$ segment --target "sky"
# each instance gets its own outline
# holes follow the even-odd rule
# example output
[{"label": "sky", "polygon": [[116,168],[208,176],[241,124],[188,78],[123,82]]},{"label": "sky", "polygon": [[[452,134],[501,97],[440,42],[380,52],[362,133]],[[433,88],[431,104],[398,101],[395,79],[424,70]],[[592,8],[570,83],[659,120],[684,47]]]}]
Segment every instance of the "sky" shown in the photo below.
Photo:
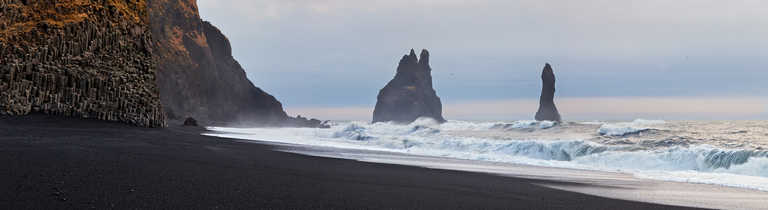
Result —
[{"label": "sky", "polygon": [[278,98],[290,114],[337,120],[370,120],[378,92],[394,75],[399,59],[411,49],[430,51],[434,86],[444,105],[444,115],[449,119],[488,120],[531,119],[536,110],[541,87],[540,74],[545,62],[551,63],[557,77],[556,102],[565,120],[654,118],[659,119],[768,119],[768,14],[768,1],[760,0],[585,0],[579,1],[557,0],[205,0],[198,0],[201,17],[220,28],[232,43],[233,53],[253,83]]}]

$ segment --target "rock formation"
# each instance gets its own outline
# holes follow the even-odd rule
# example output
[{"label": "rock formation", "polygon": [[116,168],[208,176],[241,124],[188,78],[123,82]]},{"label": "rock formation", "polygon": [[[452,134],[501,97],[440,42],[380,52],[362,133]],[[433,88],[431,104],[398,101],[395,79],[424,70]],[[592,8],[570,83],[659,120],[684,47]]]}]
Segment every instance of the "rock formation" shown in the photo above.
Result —
[{"label": "rock formation", "polygon": [[429,62],[429,53],[426,49],[421,52],[420,61],[412,48],[409,54],[404,56],[399,63],[395,77],[379,92],[378,99],[374,112],[373,118],[373,122],[385,122],[410,123],[421,117],[428,117],[442,123],[446,121],[442,115],[442,105],[439,97],[437,96],[432,84],[431,69]]},{"label": "rock formation", "polygon": [[320,127],[319,120],[312,121],[287,116],[280,102],[269,94],[254,86],[247,78],[245,72],[237,61],[232,57],[230,43],[220,30],[208,22],[202,21],[199,16],[196,0],[154,0],[149,2],[152,33],[156,41],[158,59],[158,84],[163,105],[170,119],[179,120],[190,116],[205,124],[232,124],[266,126],[297,126]]},{"label": "rock formation", "polygon": [[199,126],[197,122],[194,118],[189,117],[184,121],[183,126],[186,126],[195,127]]},{"label": "rock formation", "polygon": [[556,79],[550,64],[547,63],[544,68],[541,76],[543,84],[542,88],[542,92],[540,98],[540,106],[538,111],[536,114],[535,119],[539,121],[552,121],[559,122],[561,121],[561,117],[556,107],[554,102],[555,86]]},{"label": "rock formation", "polygon": [[144,127],[162,127],[166,125],[165,116],[161,106],[155,81],[155,64],[152,52],[146,0],[117,1],[105,0],[0,0],[0,115],[24,115],[32,113],[41,113],[124,122]]}]

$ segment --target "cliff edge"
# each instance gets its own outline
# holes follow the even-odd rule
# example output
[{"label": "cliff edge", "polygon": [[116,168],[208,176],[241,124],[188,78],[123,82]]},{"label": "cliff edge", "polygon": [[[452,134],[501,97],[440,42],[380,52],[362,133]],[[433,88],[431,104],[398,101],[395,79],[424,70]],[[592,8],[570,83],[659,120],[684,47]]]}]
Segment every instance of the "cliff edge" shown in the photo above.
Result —
[{"label": "cliff edge", "polygon": [[205,124],[215,124],[253,126],[289,126],[316,127],[321,126],[320,120],[308,120],[300,117],[294,118],[288,116],[283,109],[282,105],[276,98],[255,86],[247,79],[245,71],[232,55],[230,42],[220,30],[208,22],[201,20],[195,0],[153,0],[149,4],[152,33],[155,39],[158,61],[158,82],[162,103],[170,119],[179,120],[192,117]]}]

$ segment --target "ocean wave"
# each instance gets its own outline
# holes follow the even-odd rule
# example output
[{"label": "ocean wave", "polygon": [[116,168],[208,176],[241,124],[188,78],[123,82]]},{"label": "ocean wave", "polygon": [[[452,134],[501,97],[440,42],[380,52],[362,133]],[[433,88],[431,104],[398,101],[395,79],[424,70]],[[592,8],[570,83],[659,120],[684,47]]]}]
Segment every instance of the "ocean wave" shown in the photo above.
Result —
[{"label": "ocean wave", "polygon": [[[572,161],[586,165],[599,166],[604,168],[681,170],[711,171],[722,168],[728,169],[732,166],[746,163],[752,157],[768,157],[768,152],[764,151],[719,149],[708,145],[697,145],[688,147],[678,146],[665,149],[652,150],[636,146],[625,146],[605,145],[583,140],[559,141],[525,141],[488,139],[439,135],[439,128],[427,127],[423,125],[414,124],[397,129],[392,128],[382,129],[378,126],[373,126],[366,128],[356,124],[352,124],[342,130],[345,135],[334,135],[335,137],[351,140],[360,140],[360,136],[364,136],[368,139],[377,139],[379,146],[374,141],[370,146],[377,146],[389,149],[404,149],[417,150],[435,155],[453,157],[466,157],[476,153],[478,159],[503,161],[507,158],[524,157],[541,160]],[[402,132],[391,132],[398,129]],[[457,156],[451,153],[462,153]]]},{"label": "ocean wave", "polygon": [[549,121],[539,121],[527,120],[523,120],[521,121],[517,121],[510,123],[497,123],[495,124],[490,128],[495,129],[515,130],[526,129],[548,129],[554,127],[559,124],[557,122]]},{"label": "ocean wave", "polygon": [[365,128],[356,124],[351,124],[349,125],[348,125],[340,131],[334,132],[332,137],[335,138],[344,138],[354,140],[363,141],[375,139],[375,137],[366,135],[365,132]]},{"label": "ocean wave", "polygon": [[637,134],[640,134],[644,132],[655,130],[649,127],[649,126],[667,123],[665,121],[655,120],[650,120],[638,119],[632,122],[617,123],[609,124],[602,124],[600,128],[598,129],[598,133],[603,136],[625,136]]},{"label": "ocean wave", "polygon": [[[477,123],[461,121],[450,121],[444,124],[439,124],[428,119],[421,119],[416,122],[406,125],[387,123],[377,123],[373,124],[358,122],[338,123],[330,129],[284,128],[279,129],[259,128],[250,129],[210,128],[217,132],[208,135],[245,139],[264,140],[318,146],[386,151],[420,155],[554,167],[609,171],[619,171],[666,180],[676,181],[682,178],[675,175],[700,174],[691,179],[698,182],[734,186],[748,185],[755,189],[768,190],[768,150],[725,149],[703,144],[674,146],[657,148],[638,145],[606,145],[586,140],[560,140],[556,141],[534,140],[516,140],[454,135],[461,131],[484,132],[496,132],[507,129],[549,129],[548,124],[533,121],[501,122],[485,122]],[[666,122],[637,120],[626,123],[603,124],[600,129],[613,126],[642,130]],[[738,176],[759,177],[766,182],[747,184],[730,179],[716,180],[700,178],[712,176]],[[625,135],[632,132],[616,132]],[[623,131],[631,129],[617,129]]]}]

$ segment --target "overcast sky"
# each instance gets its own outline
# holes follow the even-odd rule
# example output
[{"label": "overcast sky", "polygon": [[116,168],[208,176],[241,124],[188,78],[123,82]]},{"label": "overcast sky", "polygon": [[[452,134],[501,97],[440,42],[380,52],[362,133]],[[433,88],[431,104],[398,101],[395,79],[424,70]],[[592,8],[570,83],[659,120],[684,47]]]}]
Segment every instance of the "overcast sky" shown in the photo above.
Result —
[{"label": "overcast sky", "polygon": [[552,64],[558,79],[557,94],[564,117],[605,119],[638,117],[696,119],[728,119],[767,118],[768,60],[768,0],[584,0],[578,1],[558,0],[199,0],[201,16],[220,28],[230,39],[236,59],[241,63],[254,83],[278,98],[291,114],[301,114],[328,119],[369,119],[379,91],[393,76],[400,57],[412,48],[430,50],[435,89],[445,105],[447,118],[486,119],[531,118],[536,109],[540,86],[539,74],[545,62]]}]

